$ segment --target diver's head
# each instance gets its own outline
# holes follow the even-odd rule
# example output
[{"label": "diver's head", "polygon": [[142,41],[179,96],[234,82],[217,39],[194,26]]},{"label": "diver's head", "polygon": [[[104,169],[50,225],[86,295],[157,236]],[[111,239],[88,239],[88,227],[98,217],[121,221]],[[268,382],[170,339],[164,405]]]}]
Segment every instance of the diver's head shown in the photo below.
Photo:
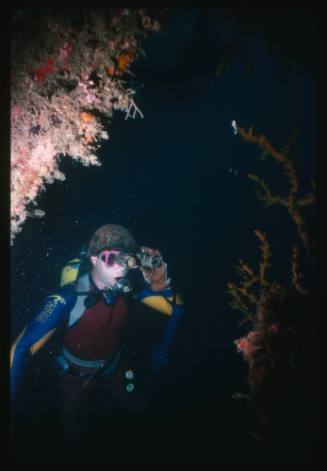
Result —
[{"label": "diver's head", "polygon": [[88,251],[88,255],[92,264],[92,278],[99,289],[105,289],[114,287],[118,279],[124,277],[127,273],[128,269],[135,267],[135,260],[133,256],[137,249],[137,244],[131,232],[122,226],[113,224],[107,224],[97,229],[94,233],[89,244]]}]

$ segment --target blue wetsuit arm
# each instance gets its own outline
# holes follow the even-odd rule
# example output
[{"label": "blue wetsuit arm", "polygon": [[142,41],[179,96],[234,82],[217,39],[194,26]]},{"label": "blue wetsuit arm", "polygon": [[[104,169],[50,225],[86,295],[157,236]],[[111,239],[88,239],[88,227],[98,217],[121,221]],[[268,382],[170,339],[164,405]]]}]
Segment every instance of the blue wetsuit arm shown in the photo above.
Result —
[{"label": "blue wetsuit arm", "polygon": [[172,345],[175,334],[180,322],[180,320],[184,312],[183,306],[174,304],[172,306],[172,313],[168,321],[168,323],[162,338],[158,347],[162,353],[168,353]]},{"label": "blue wetsuit arm", "polygon": [[169,354],[174,340],[174,338],[184,312],[184,308],[182,304],[177,303],[171,288],[167,288],[159,292],[152,291],[150,287],[146,286],[138,295],[138,299],[154,308],[163,312],[161,308],[163,299],[169,305],[169,309],[165,313],[169,315],[169,319],[167,325],[160,342],[151,354],[150,366],[153,372],[158,373],[171,362]]},{"label": "blue wetsuit arm", "polygon": [[177,330],[184,312],[183,306],[174,304],[172,306],[172,313],[169,319],[165,330],[160,342],[152,352],[150,359],[150,368],[154,373],[158,374],[170,364],[172,360],[170,353],[173,343],[175,336]]},{"label": "blue wetsuit arm", "polygon": [[12,359],[11,370],[11,380],[10,384],[11,396],[13,400],[20,382],[22,380],[28,358],[34,347],[36,352],[38,345],[43,345],[42,341],[46,342],[50,332],[54,330],[64,322],[68,317],[69,313],[76,301],[76,293],[73,285],[67,285],[56,293],[47,297],[35,316],[27,325],[23,332],[13,346],[11,354]]}]

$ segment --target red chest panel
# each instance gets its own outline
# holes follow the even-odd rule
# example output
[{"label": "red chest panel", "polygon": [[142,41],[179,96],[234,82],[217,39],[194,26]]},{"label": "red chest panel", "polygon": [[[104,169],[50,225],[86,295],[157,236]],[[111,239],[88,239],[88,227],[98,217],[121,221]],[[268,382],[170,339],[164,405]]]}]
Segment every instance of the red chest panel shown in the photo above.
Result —
[{"label": "red chest panel", "polygon": [[79,320],[73,325],[67,329],[64,340],[64,346],[74,355],[82,359],[89,360],[95,360],[107,358],[118,350],[123,340],[127,317],[127,307],[125,301],[119,298],[114,306],[110,306],[105,304],[102,299],[96,304],[90,308],[86,308]]}]

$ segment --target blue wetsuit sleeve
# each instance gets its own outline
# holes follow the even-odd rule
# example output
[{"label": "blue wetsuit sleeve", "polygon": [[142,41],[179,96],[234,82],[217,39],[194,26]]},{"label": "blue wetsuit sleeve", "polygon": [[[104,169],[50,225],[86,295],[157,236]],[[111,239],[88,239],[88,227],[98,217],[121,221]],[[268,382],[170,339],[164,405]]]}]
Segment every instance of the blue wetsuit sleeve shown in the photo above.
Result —
[{"label": "blue wetsuit sleeve", "polygon": [[160,344],[160,350],[164,353],[168,353],[173,342],[174,337],[182,316],[184,312],[184,307],[180,305],[174,304],[172,305],[173,310],[162,338]]},{"label": "blue wetsuit sleeve", "polygon": [[18,386],[23,377],[30,350],[33,346],[44,339],[50,331],[60,326],[68,317],[69,313],[74,305],[77,297],[74,285],[66,285],[56,293],[47,297],[35,316],[27,325],[21,336],[13,347],[11,373],[11,380],[10,387],[12,400],[15,395]]},{"label": "blue wetsuit sleeve", "polygon": [[155,347],[150,356],[150,369],[154,374],[159,374],[173,361],[170,354],[176,332],[179,326],[182,317],[184,312],[183,306],[174,304],[172,306],[172,313],[169,319],[165,330],[159,344]]},{"label": "blue wetsuit sleeve", "polygon": [[150,369],[156,373],[160,373],[171,362],[170,353],[172,345],[182,317],[184,313],[184,309],[183,304],[177,303],[173,293],[173,290],[169,287],[161,291],[152,291],[150,286],[145,286],[138,294],[138,300],[145,302],[149,300],[146,304],[150,305],[154,308],[160,310],[160,305],[163,306],[162,302],[163,298],[169,306],[169,319],[161,340],[154,350],[152,351],[150,361]]}]

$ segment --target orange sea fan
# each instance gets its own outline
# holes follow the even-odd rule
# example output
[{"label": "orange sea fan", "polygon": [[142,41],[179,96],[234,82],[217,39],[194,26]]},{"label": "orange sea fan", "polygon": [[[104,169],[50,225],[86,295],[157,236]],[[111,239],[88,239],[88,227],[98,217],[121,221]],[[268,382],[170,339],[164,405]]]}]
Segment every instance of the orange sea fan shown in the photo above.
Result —
[{"label": "orange sea fan", "polygon": [[127,51],[118,56],[115,60],[117,66],[111,65],[107,68],[107,73],[111,76],[122,76],[123,74],[127,69],[127,68],[134,58],[136,54],[132,51]]},{"label": "orange sea fan", "polygon": [[118,66],[120,70],[124,72],[125,71],[132,60],[133,58],[133,54],[130,52],[126,52],[128,53],[121,54],[118,59]]}]

